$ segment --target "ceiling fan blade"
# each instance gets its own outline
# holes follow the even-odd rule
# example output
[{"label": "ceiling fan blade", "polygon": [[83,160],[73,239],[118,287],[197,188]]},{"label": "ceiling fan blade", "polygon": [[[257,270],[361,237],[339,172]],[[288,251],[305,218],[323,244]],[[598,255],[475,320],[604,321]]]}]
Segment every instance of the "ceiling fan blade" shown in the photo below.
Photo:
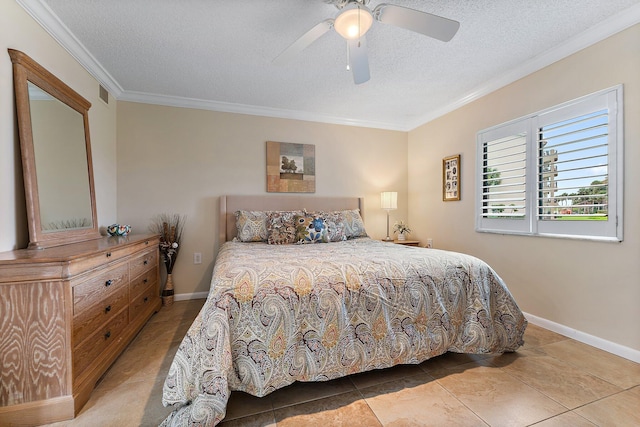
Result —
[{"label": "ceiling fan blade", "polygon": [[293,43],[272,61],[275,65],[283,65],[289,62],[297,55],[332,28],[333,28],[334,19],[328,19],[316,25],[304,34]]},{"label": "ceiling fan blade", "polygon": [[439,40],[446,42],[450,41],[459,29],[460,23],[456,21],[424,12],[400,6],[387,4],[380,4],[374,9],[373,14],[376,19],[381,22],[414,31]]},{"label": "ceiling fan blade", "polygon": [[366,82],[370,79],[370,75],[366,43],[366,39],[363,35],[360,39],[352,40],[348,40],[349,58],[349,63],[353,76],[355,84],[360,84]]}]

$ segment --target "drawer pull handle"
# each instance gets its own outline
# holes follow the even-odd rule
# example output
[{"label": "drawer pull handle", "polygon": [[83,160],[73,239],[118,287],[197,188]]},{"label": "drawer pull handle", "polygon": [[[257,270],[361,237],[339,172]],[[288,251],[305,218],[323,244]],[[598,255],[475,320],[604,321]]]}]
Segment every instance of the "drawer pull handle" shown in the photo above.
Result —
[{"label": "drawer pull handle", "polygon": [[111,305],[107,305],[109,306],[105,307],[105,313],[107,313],[111,311]]},{"label": "drawer pull handle", "polygon": [[148,245],[149,243],[149,241],[145,241],[145,245]]},{"label": "drawer pull handle", "polygon": [[148,279],[146,277],[144,280],[143,278],[143,283],[146,284],[148,283]]},{"label": "drawer pull handle", "polygon": [[143,263],[143,265],[148,265],[149,260],[148,262],[148,260],[144,260]]},{"label": "drawer pull handle", "polygon": [[107,259],[108,258],[112,256],[111,252],[107,252],[106,255]]},{"label": "drawer pull handle", "polygon": [[107,332],[106,332],[104,336],[106,340],[107,339],[110,338],[111,334],[111,332],[109,331]]},{"label": "drawer pull handle", "polygon": [[145,304],[147,301],[148,303],[148,299],[150,298],[146,297],[144,299]]},{"label": "drawer pull handle", "polygon": [[105,284],[106,287],[111,286],[113,282],[110,278],[109,280],[106,281]]}]

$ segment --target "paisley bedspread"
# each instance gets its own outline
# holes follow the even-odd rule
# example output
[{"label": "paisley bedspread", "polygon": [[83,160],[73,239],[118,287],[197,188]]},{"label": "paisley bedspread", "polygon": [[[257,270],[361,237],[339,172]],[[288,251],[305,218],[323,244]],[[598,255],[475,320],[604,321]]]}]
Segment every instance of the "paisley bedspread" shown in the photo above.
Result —
[{"label": "paisley bedspread", "polygon": [[162,424],[168,426],[215,425],[224,417],[230,390],[240,390],[256,396],[264,396],[296,381],[324,381],[364,371],[402,364],[415,364],[446,352],[479,353],[496,353],[516,350],[523,342],[522,338],[527,322],[502,280],[486,263],[474,257],[453,252],[404,246],[364,238],[335,243],[279,246],[255,243],[228,242],[223,245],[216,260],[208,299],[180,345],[164,384],[163,404],[177,407]]}]

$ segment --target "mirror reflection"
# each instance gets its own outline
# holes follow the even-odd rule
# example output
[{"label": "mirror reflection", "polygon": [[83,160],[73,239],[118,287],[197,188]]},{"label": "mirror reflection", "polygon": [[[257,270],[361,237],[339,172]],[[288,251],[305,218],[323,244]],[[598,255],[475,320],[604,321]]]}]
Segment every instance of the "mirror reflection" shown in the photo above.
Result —
[{"label": "mirror reflection", "polygon": [[49,233],[67,229],[79,229],[92,228],[92,209],[83,115],[52,96],[31,82],[28,82],[28,88],[36,172],[40,210],[40,220],[42,232]]},{"label": "mirror reflection", "polygon": [[97,239],[101,237],[97,224],[97,219],[88,115],[91,103],[23,52],[8,48],[13,67],[15,96],[22,162],[29,233],[29,249],[40,249]]}]

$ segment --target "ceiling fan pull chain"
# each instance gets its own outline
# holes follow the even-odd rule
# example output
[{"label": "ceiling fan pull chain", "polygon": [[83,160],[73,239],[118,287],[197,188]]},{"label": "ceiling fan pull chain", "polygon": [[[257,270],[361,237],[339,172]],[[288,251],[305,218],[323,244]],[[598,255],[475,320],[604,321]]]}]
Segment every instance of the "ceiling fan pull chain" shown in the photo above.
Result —
[{"label": "ceiling fan pull chain", "polygon": [[350,71],[350,46],[348,42],[347,45],[347,65],[346,67],[347,71]]}]

